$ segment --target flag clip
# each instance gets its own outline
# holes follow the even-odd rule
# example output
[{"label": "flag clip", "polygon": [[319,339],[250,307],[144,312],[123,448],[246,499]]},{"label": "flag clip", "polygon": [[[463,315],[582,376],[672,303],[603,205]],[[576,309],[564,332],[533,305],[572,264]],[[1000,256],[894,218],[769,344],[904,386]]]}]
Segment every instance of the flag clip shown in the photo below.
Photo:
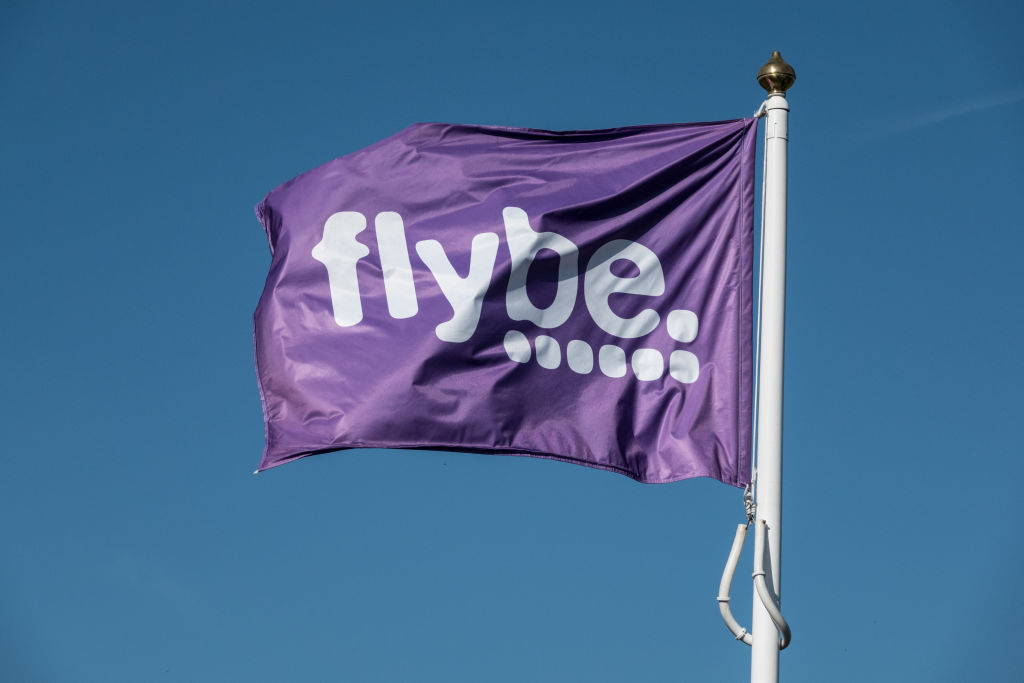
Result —
[{"label": "flag clip", "polygon": [[756,514],[756,505],[753,492],[752,484],[748,484],[744,487],[743,500],[748,525],[754,521]]}]

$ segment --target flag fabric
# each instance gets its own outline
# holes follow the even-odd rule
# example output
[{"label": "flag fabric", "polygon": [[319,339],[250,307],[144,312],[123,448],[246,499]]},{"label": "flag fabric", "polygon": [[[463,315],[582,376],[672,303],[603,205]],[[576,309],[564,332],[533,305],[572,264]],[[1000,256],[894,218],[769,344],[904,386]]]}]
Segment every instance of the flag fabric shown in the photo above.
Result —
[{"label": "flag fabric", "polygon": [[584,464],[653,484],[703,476],[742,487],[750,477],[753,176],[756,118],[712,123],[653,125],[569,132],[435,123],[416,124],[376,144],[326,163],[272,190],[255,209],[269,239],[273,262],[254,319],[257,370],[265,418],[266,442],[260,470],[316,453],[355,448],[412,448],[536,456]]}]

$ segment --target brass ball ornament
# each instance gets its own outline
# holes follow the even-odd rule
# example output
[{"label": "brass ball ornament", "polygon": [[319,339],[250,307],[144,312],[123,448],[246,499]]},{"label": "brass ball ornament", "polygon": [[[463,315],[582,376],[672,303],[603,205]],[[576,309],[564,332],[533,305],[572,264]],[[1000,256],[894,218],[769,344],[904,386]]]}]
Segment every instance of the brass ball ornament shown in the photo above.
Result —
[{"label": "brass ball ornament", "polygon": [[779,51],[773,51],[768,62],[761,67],[757,75],[757,82],[771,95],[785,95],[786,91],[791,88],[796,79],[796,73],[792,66],[784,61]]}]

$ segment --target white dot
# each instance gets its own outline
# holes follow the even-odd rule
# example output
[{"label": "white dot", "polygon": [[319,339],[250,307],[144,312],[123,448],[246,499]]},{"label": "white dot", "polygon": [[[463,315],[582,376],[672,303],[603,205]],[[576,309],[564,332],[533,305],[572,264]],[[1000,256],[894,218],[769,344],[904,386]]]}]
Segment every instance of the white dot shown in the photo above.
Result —
[{"label": "white dot", "polygon": [[696,338],[698,331],[698,317],[694,312],[687,310],[673,310],[667,317],[666,325],[668,333],[672,339],[681,342],[691,342]]},{"label": "white dot", "polygon": [[695,382],[699,374],[699,362],[697,357],[693,353],[682,350],[676,350],[671,353],[669,363],[669,372],[672,377],[682,383],[687,384]]},{"label": "white dot", "polygon": [[561,360],[561,353],[559,343],[552,337],[545,335],[538,335],[535,341],[537,361],[540,366],[546,369],[555,369],[559,367]]},{"label": "white dot", "polygon": [[609,377],[617,378],[622,377],[626,374],[626,358],[624,350],[614,345],[603,345],[599,351],[599,365],[602,373]]},{"label": "white dot", "polygon": [[570,368],[577,373],[582,374],[587,374],[591,372],[593,368],[593,352],[591,347],[585,341],[577,340],[573,340],[568,343],[566,351],[566,359]]},{"label": "white dot", "polygon": [[531,348],[528,340],[523,333],[515,330],[508,331],[504,338],[504,345],[506,352],[511,360],[520,363],[525,363],[529,362],[531,355]]},{"label": "white dot", "polygon": [[638,349],[633,353],[631,362],[633,370],[637,378],[642,381],[652,381],[660,378],[664,371],[664,360],[662,355],[657,349]]}]

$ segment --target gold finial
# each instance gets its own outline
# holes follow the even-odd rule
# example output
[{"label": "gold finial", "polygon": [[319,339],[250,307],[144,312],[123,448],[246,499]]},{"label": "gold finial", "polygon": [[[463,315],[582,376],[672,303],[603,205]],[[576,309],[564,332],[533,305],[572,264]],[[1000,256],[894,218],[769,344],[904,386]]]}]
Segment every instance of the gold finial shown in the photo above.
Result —
[{"label": "gold finial", "polygon": [[791,88],[796,79],[795,69],[783,60],[779,51],[773,51],[770,60],[758,71],[757,78],[758,83],[771,95],[779,94],[784,96],[787,90]]}]

